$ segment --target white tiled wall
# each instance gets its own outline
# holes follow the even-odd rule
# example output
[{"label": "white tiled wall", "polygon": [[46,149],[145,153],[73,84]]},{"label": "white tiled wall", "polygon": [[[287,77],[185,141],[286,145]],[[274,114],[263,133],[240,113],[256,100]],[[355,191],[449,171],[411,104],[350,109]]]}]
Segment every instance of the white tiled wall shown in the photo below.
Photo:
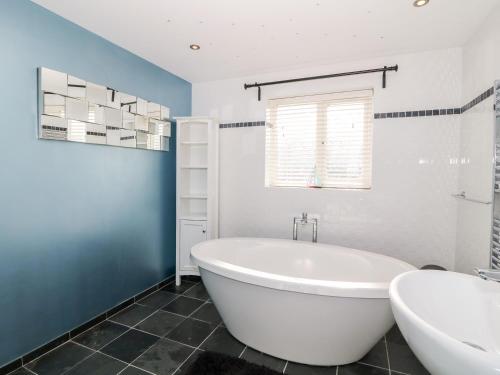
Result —
[{"label": "white tiled wall", "polygon": [[[472,197],[483,200],[492,200],[492,175],[494,116],[493,111],[493,99],[489,98],[462,115],[461,126],[461,140],[460,157],[462,161],[459,172],[459,190],[464,191]],[[500,25],[498,21],[500,14],[500,7],[485,21],[482,26],[463,48],[463,90],[462,103],[468,102],[492,85],[500,77]],[[457,229],[456,269],[461,272],[472,272],[473,267],[489,267],[490,232],[492,209],[492,205],[484,205],[460,201],[458,206]]]},{"label": "white tiled wall", "polygon": [[[461,141],[460,154],[459,183],[459,191],[465,191],[469,197],[484,201],[492,201],[493,190],[492,163],[493,159],[494,139],[493,135],[494,129],[493,98],[492,96],[462,115],[460,137]],[[456,270],[461,272],[472,273],[474,267],[488,267],[489,265],[492,205],[482,204],[460,200],[458,202],[457,231]]]},{"label": "white tiled wall", "polygon": [[[454,265],[457,213],[457,201],[450,195],[457,192],[460,115],[434,117],[387,119],[374,120],[373,189],[369,191],[318,190],[264,188],[264,127],[225,129],[220,130],[220,231],[222,236],[254,236],[291,238],[292,217],[304,211],[320,216],[319,241],[338,244],[394,256],[420,266],[427,264],[439,264],[451,269]],[[265,120],[265,99],[276,97],[357,89],[373,87],[375,91],[374,104],[375,112],[381,112],[447,108],[461,105],[462,52],[459,48],[408,55],[394,56],[367,61],[212,82],[193,84],[193,115],[211,115],[219,118],[221,123]],[[258,103],[255,90],[243,90],[243,83],[321,74],[396,64],[400,67],[399,73],[389,73],[387,89],[381,90],[381,74],[269,87],[263,88],[263,101]]]},{"label": "white tiled wall", "polygon": [[[404,259],[420,266],[431,263],[452,267],[455,233],[456,203],[451,195],[456,185],[456,167],[448,162],[458,153],[458,116],[452,116],[442,119],[377,120],[374,138],[374,160],[373,189],[369,191],[349,191],[264,188],[264,127],[234,129],[221,130],[221,205],[220,224],[222,236],[254,236],[291,238],[291,218],[305,211],[320,216],[319,241],[374,251]],[[308,232],[303,238],[311,238]]]}]

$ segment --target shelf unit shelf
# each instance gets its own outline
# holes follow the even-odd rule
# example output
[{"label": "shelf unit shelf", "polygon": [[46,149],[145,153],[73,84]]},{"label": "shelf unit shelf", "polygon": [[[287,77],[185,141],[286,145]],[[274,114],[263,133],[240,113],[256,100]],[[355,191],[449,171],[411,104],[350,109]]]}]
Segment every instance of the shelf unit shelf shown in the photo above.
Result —
[{"label": "shelf unit shelf", "polygon": [[179,218],[180,220],[184,220],[201,221],[205,221],[207,220],[207,216],[202,214],[198,215],[193,214],[191,215],[180,216]]},{"label": "shelf unit shelf", "polygon": [[199,275],[197,267],[191,263],[190,254],[192,246],[202,241],[218,237],[218,136],[219,126],[217,122],[211,118],[191,117],[176,118],[177,160],[177,215],[176,284],[180,285],[180,275]]},{"label": "shelf unit shelf", "polygon": [[181,169],[208,169],[208,166],[196,166],[192,165],[194,166],[182,166]]},{"label": "shelf unit shelf", "polygon": [[183,141],[185,142],[181,142],[181,145],[200,146],[203,145],[208,145],[208,142],[204,141]]}]

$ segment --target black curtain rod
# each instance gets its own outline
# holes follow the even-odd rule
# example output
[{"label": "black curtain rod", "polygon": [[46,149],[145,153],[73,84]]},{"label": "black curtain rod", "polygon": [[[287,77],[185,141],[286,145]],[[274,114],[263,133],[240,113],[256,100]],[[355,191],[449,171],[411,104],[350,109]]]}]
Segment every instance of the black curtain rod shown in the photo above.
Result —
[{"label": "black curtain rod", "polygon": [[245,90],[249,88],[258,87],[258,100],[261,101],[261,87],[263,86],[276,85],[297,82],[307,81],[312,80],[332,78],[339,77],[354,75],[366,74],[382,72],[382,88],[386,88],[386,73],[389,71],[398,71],[398,65],[392,66],[385,66],[381,68],[372,69],[347,72],[316,76],[306,77],[291,79],[274,81],[264,82],[249,84],[245,83],[244,88]]}]

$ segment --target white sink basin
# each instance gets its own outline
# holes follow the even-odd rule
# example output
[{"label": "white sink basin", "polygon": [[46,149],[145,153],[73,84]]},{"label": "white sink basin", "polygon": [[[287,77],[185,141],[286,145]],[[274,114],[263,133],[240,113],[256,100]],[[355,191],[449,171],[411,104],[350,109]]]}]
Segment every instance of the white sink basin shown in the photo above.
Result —
[{"label": "white sink basin", "polygon": [[390,296],[392,308],[397,323],[403,335],[414,353],[432,375],[479,375],[500,374],[500,283],[482,280],[478,277],[459,273],[440,271],[412,271],[395,277],[390,286]]}]

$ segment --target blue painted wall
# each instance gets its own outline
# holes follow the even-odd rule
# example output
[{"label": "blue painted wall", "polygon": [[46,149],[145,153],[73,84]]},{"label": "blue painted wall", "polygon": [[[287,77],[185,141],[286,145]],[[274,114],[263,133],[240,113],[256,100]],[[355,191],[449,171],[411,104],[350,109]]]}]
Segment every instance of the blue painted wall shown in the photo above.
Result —
[{"label": "blue painted wall", "polygon": [[172,116],[191,115],[191,84],[26,0],[0,0],[0,307],[0,366],[28,352],[174,273],[175,257],[175,151],[167,153],[64,142],[37,140],[37,102],[36,67],[43,66],[61,71],[169,106]]}]

